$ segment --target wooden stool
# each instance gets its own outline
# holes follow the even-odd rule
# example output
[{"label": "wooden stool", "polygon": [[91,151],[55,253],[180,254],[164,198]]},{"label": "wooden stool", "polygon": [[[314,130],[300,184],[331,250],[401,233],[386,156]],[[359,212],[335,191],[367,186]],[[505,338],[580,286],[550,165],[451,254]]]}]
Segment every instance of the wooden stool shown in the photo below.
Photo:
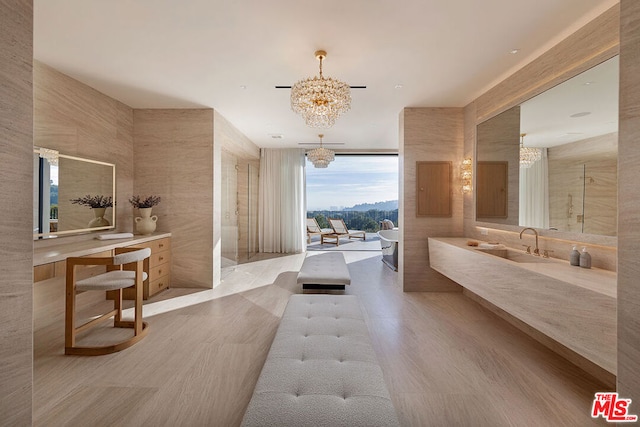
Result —
[{"label": "wooden stool", "polygon": [[[150,249],[117,248],[115,257],[72,257],[66,259],[66,305],[65,328],[65,355],[85,355],[90,356],[108,354],[120,351],[133,345],[145,336],[148,331],[148,324],[142,320],[143,281],[147,279],[147,274],[143,270],[143,261],[149,257],[151,253]],[[78,327],[74,326],[76,319],[75,313],[76,297],[76,291],[97,291],[108,291],[117,290],[117,295],[114,301],[114,309]],[[133,328],[133,337],[117,343],[105,346],[87,347],[75,346],[77,334],[107,320],[114,316],[114,327],[123,328]],[[122,321],[122,288],[135,287],[134,321]],[[105,265],[109,271],[105,273],[79,281],[75,281],[75,269],[77,265],[94,266]]]}]

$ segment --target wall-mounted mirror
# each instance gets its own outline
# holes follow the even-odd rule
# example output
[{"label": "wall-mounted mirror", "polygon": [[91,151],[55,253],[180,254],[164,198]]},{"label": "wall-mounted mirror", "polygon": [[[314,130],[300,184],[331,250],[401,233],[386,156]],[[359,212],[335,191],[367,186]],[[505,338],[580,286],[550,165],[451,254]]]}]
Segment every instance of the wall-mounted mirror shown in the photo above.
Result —
[{"label": "wall-mounted mirror", "polygon": [[34,173],[34,185],[33,198],[34,202],[33,225],[35,239],[88,231],[115,229],[115,206],[110,206],[103,209],[91,207],[91,198],[102,197],[102,205],[107,205],[106,200],[115,201],[115,165],[108,163],[60,154],[54,150],[36,147],[33,155]]},{"label": "wall-mounted mirror", "polygon": [[[495,198],[505,205],[500,209],[508,213],[503,217],[483,217],[478,206],[486,206],[489,202],[483,194],[492,193],[476,188],[476,221],[609,236],[615,236],[617,231],[617,157],[618,123],[618,57],[614,57],[558,85],[551,89],[478,125],[476,160],[481,167],[484,162],[508,162],[507,197]],[[532,147],[537,158],[531,163],[526,162],[523,147]],[[483,182],[491,178],[484,177]]]}]

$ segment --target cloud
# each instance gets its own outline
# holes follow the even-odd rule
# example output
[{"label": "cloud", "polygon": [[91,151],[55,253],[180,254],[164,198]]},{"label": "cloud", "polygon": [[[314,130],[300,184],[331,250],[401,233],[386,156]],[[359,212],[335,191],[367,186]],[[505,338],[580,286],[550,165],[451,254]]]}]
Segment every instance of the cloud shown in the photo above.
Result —
[{"label": "cloud", "polygon": [[317,169],[308,163],[306,168],[307,190],[307,206],[309,210],[317,210],[328,209],[332,206],[340,206],[349,207],[362,203],[371,203],[398,199],[398,156],[378,155],[374,156],[336,155],[336,160],[325,169]]}]

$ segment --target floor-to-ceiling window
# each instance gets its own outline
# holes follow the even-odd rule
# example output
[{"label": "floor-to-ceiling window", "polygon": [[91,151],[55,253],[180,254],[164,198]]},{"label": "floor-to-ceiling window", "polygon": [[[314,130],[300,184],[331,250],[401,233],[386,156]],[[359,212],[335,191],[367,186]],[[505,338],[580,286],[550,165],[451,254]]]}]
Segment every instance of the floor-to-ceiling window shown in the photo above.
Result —
[{"label": "floor-to-ceiling window", "polygon": [[357,154],[336,154],[335,159],[327,168],[316,168],[307,161],[306,173],[307,218],[315,217],[322,229],[329,227],[326,218],[343,218],[348,228],[372,232],[379,230],[381,220],[388,219],[398,226],[398,156],[386,154],[367,155]]}]

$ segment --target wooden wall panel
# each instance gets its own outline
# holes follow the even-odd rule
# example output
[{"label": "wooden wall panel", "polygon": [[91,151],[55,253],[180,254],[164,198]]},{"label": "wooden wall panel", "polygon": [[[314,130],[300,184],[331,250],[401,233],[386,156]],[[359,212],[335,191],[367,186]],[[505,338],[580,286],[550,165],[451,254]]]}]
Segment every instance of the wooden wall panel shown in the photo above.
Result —
[{"label": "wooden wall panel", "polygon": [[[427,238],[431,236],[462,236],[463,221],[461,183],[459,176],[454,172],[460,168],[463,149],[463,110],[458,108],[405,108],[400,115],[400,142],[399,146],[400,192],[399,213],[401,250],[399,258],[399,276],[405,291],[459,291],[460,287],[428,266],[429,259]],[[416,217],[416,164],[420,161],[452,161],[453,167],[452,217]]]},{"label": "wooden wall panel", "polygon": [[640,218],[638,214],[640,207],[640,187],[637,183],[637,175],[640,170],[640,86],[640,54],[640,3],[635,0],[621,0],[620,92],[619,153],[618,173],[619,177],[618,226],[618,372],[617,389],[621,397],[633,399],[633,414],[640,414],[640,282],[638,278],[640,271]]},{"label": "wooden wall panel", "polygon": [[508,218],[508,200],[509,192],[508,190],[509,162],[501,162],[481,161],[479,160],[476,165],[477,216],[481,218],[491,218],[494,220]]},{"label": "wooden wall panel", "polygon": [[18,0],[10,2],[2,2],[0,17],[0,100],[0,192],[0,210],[2,217],[0,224],[0,329],[0,367],[0,425],[27,426],[32,424],[32,364],[33,282],[32,200],[33,98],[32,92],[33,6],[31,0]]},{"label": "wooden wall panel", "polygon": [[157,231],[172,232],[172,287],[193,287],[212,288],[214,284],[213,236],[214,232],[213,207],[214,180],[213,159],[213,109],[176,110],[160,109],[156,110],[134,110],[134,128],[135,194],[161,196],[162,202],[153,208],[153,214],[158,216]]},{"label": "wooden wall panel", "polygon": [[442,161],[435,162],[431,161],[429,162],[422,161],[416,163],[416,216],[435,217],[452,217],[452,162]]}]

